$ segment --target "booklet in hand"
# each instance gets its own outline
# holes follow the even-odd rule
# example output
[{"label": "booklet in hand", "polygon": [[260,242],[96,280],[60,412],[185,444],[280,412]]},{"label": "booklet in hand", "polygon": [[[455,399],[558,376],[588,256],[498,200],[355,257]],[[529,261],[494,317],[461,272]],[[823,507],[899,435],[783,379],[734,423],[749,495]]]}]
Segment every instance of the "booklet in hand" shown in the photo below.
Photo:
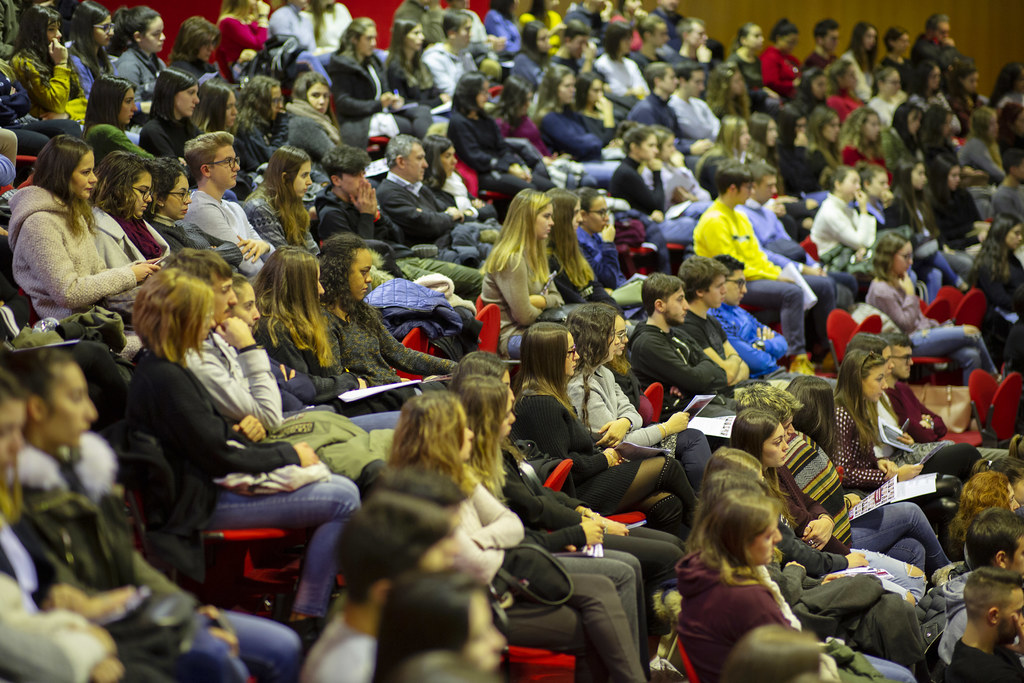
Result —
[{"label": "booklet in hand", "polygon": [[642,446],[629,442],[622,442],[613,449],[623,458],[629,461],[640,460],[656,456],[671,455],[668,450],[654,447],[648,447]]}]

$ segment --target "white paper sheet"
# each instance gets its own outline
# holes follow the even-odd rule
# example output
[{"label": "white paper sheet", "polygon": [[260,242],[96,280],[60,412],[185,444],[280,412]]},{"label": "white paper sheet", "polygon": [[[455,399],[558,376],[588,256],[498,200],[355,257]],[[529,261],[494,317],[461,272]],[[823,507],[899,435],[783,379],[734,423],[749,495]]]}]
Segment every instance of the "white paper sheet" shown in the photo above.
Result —
[{"label": "white paper sheet", "polygon": [[723,417],[699,417],[691,418],[689,422],[689,428],[697,429],[707,436],[715,436],[725,438],[730,438],[735,416],[725,416]]}]

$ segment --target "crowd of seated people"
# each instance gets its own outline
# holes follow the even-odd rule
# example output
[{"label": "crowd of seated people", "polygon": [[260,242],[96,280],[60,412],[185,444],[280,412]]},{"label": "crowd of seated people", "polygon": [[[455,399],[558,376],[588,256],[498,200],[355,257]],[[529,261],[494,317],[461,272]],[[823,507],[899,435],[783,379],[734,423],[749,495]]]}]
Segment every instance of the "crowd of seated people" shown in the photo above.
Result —
[{"label": "crowd of seated people", "polygon": [[[977,671],[1024,673],[992,611],[1020,630],[1019,502],[1024,503],[1022,438],[977,447],[951,436],[929,397],[911,391],[913,357],[941,357],[938,380],[966,387],[978,372],[997,382],[1024,365],[1024,66],[1006,63],[986,99],[975,62],[955,47],[947,15],[929,15],[916,42],[904,27],[818,20],[806,60],[792,19],[737,25],[728,49],[676,1],[493,2],[483,17],[464,0],[403,0],[388,27],[334,0],[223,0],[216,22],[198,15],[170,27],[155,9],[66,0],[0,8],[0,187],[0,310],[0,595],[0,679],[69,681],[494,681],[509,644],[572,655],[575,681],[641,682],[672,666],[667,647],[683,647],[703,682],[753,680],[772,640],[815,654],[824,681],[858,668],[901,682],[928,677],[921,623],[938,618],[927,591],[944,599],[946,629],[937,651],[950,680],[977,680]],[[293,583],[255,615],[250,603],[200,604],[218,563],[210,539],[252,529],[282,530],[289,547],[264,553]],[[987,307],[980,325],[929,318],[929,303],[979,289]],[[884,333],[837,340],[830,319],[880,316]],[[854,507],[903,481],[928,492],[851,516]],[[235,588],[249,591],[248,565]]]}]

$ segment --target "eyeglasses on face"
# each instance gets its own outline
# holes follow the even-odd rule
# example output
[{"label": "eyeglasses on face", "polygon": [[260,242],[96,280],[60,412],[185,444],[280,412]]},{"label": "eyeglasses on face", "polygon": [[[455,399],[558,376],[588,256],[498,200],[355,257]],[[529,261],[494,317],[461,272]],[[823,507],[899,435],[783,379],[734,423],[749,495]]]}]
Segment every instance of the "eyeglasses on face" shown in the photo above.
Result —
[{"label": "eyeglasses on face", "polygon": [[168,192],[166,195],[176,197],[180,201],[184,201],[186,197],[190,194],[187,188],[182,190],[172,192]]},{"label": "eyeglasses on face", "polygon": [[599,210],[584,210],[588,213],[590,213],[604,217],[609,214],[609,210],[607,207]]},{"label": "eyeglasses on face", "polygon": [[114,28],[114,23],[106,23],[104,24],[94,24],[93,27],[102,31],[106,33],[112,33]]},{"label": "eyeglasses on face", "polygon": [[133,190],[139,193],[141,197],[145,200],[152,199],[152,193],[151,188],[147,187],[134,187],[133,185]]},{"label": "eyeglasses on face", "polygon": [[240,159],[237,157],[230,157],[217,161],[209,162],[209,165],[223,165],[229,168],[240,168]]},{"label": "eyeglasses on face", "polygon": [[743,288],[747,282],[745,278],[738,278],[734,279],[727,279],[724,281],[736,284],[738,288]]}]

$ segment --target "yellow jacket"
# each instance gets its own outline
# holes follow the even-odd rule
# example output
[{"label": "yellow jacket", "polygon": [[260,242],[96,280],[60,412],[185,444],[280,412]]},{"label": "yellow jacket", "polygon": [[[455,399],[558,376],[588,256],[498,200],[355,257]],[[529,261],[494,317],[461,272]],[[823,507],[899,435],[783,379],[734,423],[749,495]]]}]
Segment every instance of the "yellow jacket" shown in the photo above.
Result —
[{"label": "yellow jacket", "polygon": [[80,85],[77,73],[70,64],[53,66],[52,76],[47,77],[41,74],[36,64],[29,58],[22,54],[15,54],[10,63],[17,77],[29,95],[32,105],[30,113],[40,119],[47,113],[60,114],[67,113],[71,119],[81,122],[84,118],[87,101]]},{"label": "yellow jacket", "polygon": [[747,217],[724,204],[720,199],[716,199],[711,206],[700,218],[694,232],[694,249],[698,256],[713,257],[720,254],[727,254],[745,263],[744,276],[749,280],[776,280],[782,271],[766,257]]}]

